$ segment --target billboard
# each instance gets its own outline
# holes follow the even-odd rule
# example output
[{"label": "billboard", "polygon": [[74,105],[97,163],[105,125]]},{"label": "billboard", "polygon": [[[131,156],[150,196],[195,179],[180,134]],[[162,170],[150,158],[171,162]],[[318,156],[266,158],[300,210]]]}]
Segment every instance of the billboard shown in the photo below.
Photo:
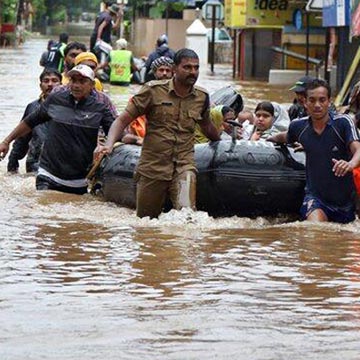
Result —
[{"label": "billboard", "polygon": [[[295,12],[300,10],[299,6],[296,2],[288,0],[225,0],[225,24],[230,27],[237,28],[281,28],[286,25],[293,25],[293,17]],[[311,25],[315,25],[314,20],[315,16],[311,14]],[[317,25],[321,25],[320,21]]]}]

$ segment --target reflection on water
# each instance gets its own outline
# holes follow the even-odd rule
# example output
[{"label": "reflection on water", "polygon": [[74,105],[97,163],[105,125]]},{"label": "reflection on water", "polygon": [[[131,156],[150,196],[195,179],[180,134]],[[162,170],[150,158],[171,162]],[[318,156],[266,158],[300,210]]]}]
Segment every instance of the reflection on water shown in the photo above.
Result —
[{"label": "reflection on water", "polygon": [[[359,220],[347,225],[298,223],[285,218],[269,219],[228,218],[213,219],[203,212],[172,211],[154,220],[136,218],[134,211],[101,201],[89,195],[79,196],[54,192],[34,192],[34,177],[22,174],[7,176],[5,162],[0,162],[1,197],[0,228],[2,236],[0,244],[0,359],[7,359],[118,359],[277,359],[358,359],[360,351],[359,339],[360,309],[360,224]],[[0,133],[2,137],[19,121],[25,105],[38,96],[38,56],[46,45],[46,39],[29,40],[21,50],[0,50],[0,70],[4,85],[0,90]],[[274,100],[285,102],[286,91],[263,84],[265,83],[233,83],[243,90],[249,104],[272,94]],[[223,81],[231,81],[231,70],[217,66],[215,77],[202,73],[201,84],[213,91]],[[107,86],[107,91],[120,109],[138,87],[118,88]],[[26,74],[11,65],[25,58],[29,61],[24,66]]]}]

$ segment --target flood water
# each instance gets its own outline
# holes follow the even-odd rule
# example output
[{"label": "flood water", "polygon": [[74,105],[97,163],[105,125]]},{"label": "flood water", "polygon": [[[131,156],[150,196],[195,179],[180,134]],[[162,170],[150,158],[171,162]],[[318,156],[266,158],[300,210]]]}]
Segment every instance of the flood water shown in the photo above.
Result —
[{"label": "flood water", "polygon": [[[214,219],[203,212],[173,211],[163,215],[157,220],[138,219],[133,211],[96,199],[89,195],[79,196],[34,190],[34,177],[26,174],[22,162],[20,175],[7,175],[5,161],[0,162],[1,195],[0,200],[0,360],[49,359],[55,360],[92,359],[237,359],[268,360],[291,359],[360,359],[360,221],[345,225],[292,222],[285,218],[269,219],[228,218]],[[38,96],[39,55],[46,48],[46,39],[29,39],[21,49],[0,49],[0,140],[18,123],[27,104]],[[286,89],[271,87],[264,83],[235,83],[245,97],[251,108],[259,98],[286,102],[292,98]],[[212,91],[231,82],[231,69],[215,65],[215,77],[203,73],[199,83]],[[120,108],[137,87],[106,89]]]}]

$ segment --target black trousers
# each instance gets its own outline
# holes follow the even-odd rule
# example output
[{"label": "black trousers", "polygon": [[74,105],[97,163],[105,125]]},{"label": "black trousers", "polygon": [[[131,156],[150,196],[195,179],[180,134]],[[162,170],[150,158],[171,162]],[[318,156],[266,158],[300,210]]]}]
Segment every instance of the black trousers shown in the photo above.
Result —
[{"label": "black trousers", "polygon": [[69,193],[81,195],[87,193],[87,187],[85,187],[75,188],[62,185],[57,183],[51,179],[43,175],[38,175],[36,178],[36,189],[39,190],[53,190],[66,193]]}]

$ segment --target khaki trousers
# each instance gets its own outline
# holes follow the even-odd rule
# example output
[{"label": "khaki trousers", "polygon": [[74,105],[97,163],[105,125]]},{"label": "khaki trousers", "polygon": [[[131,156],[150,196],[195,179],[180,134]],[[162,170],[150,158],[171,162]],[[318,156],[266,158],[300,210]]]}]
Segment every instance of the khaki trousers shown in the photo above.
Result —
[{"label": "khaki trousers", "polygon": [[196,206],[196,175],[194,171],[186,171],[179,174],[175,174],[172,180],[158,180],[149,178],[142,175],[137,175],[137,191],[136,202],[137,216],[155,218],[159,216],[162,211],[167,195],[169,195],[173,208],[179,210],[184,207],[189,207],[195,210]]}]

